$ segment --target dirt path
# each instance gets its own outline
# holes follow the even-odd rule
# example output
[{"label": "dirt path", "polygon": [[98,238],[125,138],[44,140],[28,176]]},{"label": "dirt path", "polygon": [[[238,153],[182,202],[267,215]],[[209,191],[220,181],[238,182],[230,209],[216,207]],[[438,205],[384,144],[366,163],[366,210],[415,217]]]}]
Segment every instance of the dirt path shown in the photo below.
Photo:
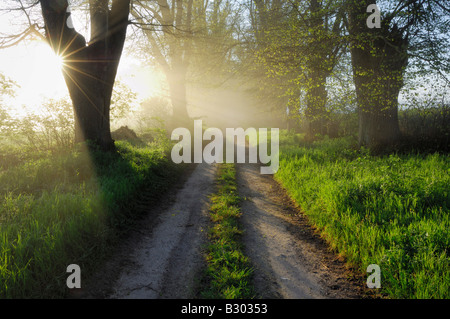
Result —
[{"label": "dirt path", "polygon": [[[203,251],[206,240],[206,230],[209,226],[208,207],[208,195],[213,192],[217,171],[217,165],[198,164],[178,191],[174,190],[172,197],[164,202],[158,207],[151,208],[147,217],[129,237],[100,271],[92,278],[84,291],[83,298],[144,299],[190,299],[195,297],[199,282],[199,275],[205,264]],[[298,210],[271,176],[260,174],[259,165],[245,164],[237,164],[237,178],[240,195],[246,198],[242,203],[244,234],[243,238],[246,251],[255,268],[254,282],[259,298],[278,299],[325,298],[359,298],[362,291],[362,278],[352,281],[347,279],[350,273],[345,269],[343,262],[327,251],[327,247],[320,238],[316,235]]]},{"label": "dirt path", "polygon": [[245,231],[243,238],[247,256],[251,259],[255,268],[254,285],[261,298],[301,299],[334,298],[360,298],[363,291],[363,278],[355,278],[350,281],[351,274],[345,267],[343,262],[333,254],[329,252],[326,245],[308,224],[306,219],[295,206],[272,176],[260,174],[259,165],[245,164],[237,164],[237,178],[240,195],[245,198],[242,204],[242,221]]},{"label": "dirt path", "polygon": [[130,256],[133,266],[128,268],[124,271],[114,287],[114,293],[109,297],[116,299],[130,298],[137,299],[149,299],[162,298],[179,299],[192,298],[194,293],[195,280],[203,262],[201,251],[202,244],[206,241],[204,229],[208,222],[207,209],[208,196],[214,189],[216,166],[201,164],[195,170],[182,188],[178,193],[174,204],[160,215],[158,223],[150,233],[142,236],[142,241],[138,243]]},{"label": "dirt path", "polygon": [[182,187],[168,203],[164,203],[159,207],[150,210],[148,218],[142,222],[141,226],[126,240],[107,264],[90,281],[86,298],[131,299],[185,299],[194,298],[197,276],[204,263],[202,251],[206,238],[206,229],[209,222],[208,211],[208,196],[214,189],[214,185],[217,169],[216,165],[199,164],[191,174]]}]

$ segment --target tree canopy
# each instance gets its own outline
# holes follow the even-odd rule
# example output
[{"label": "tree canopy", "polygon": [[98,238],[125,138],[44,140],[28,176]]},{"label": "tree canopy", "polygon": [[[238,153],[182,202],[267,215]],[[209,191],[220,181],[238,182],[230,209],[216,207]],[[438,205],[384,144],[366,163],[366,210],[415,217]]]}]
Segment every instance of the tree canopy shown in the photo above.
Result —
[{"label": "tree canopy", "polygon": [[[189,82],[198,81],[205,85],[220,85],[232,78],[238,78],[244,81],[246,87],[258,93],[272,110],[283,114],[288,107],[290,118],[304,117],[310,139],[330,133],[330,114],[348,108],[351,96],[355,95],[359,121],[359,140],[361,145],[376,147],[396,144],[400,136],[398,121],[399,95],[409,80],[435,73],[449,83],[450,62],[448,33],[450,20],[449,5],[445,2],[434,0],[381,0],[350,0],[334,1],[326,0],[290,1],[268,0],[224,0],[218,1],[196,0],[169,0],[146,1],[141,0],[39,1],[5,1],[0,8],[7,15],[20,17],[21,23],[0,36],[0,46],[6,48],[32,37],[45,38],[56,53],[65,57],[64,73],[75,110],[77,140],[93,139],[107,147],[112,145],[109,130],[111,95],[120,59],[127,39],[136,44],[136,55],[150,63],[157,63],[166,76],[173,113],[173,125],[190,121],[187,87]],[[84,8],[87,17],[85,35],[75,29],[70,17],[72,8]],[[337,92],[348,92],[340,95],[344,104],[340,110],[335,110]],[[369,20],[378,14],[375,24]]]}]

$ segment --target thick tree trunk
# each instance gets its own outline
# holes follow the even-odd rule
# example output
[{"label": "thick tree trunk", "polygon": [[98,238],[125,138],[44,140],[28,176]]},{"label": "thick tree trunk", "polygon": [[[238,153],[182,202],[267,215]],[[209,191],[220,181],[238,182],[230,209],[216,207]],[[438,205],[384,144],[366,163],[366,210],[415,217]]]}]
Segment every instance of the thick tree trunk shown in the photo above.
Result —
[{"label": "thick tree trunk", "polygon": [[111,137],[110,126],[110,103],[115,79],[124,44],[128,19],[130,0],[114,0],[111,9],[108,8],[108,0],[90,0],[91,18],[91,41],[88,46],[84,37],[77,33],[68,21],[70,14],[67,9],[68,5],[67,0],[56,1],[46,0],[40,0],[43,15],[46,27],[46,36],[55,53],[63,58],[63,74],[73,103],[75,120],[75,143],[89,140],[106,150],[114,149],[114,142]]},{"label": "thick tree trunk", "polygon": [[115,75],[110,72],[106,72],[109,68],[106,62],[98,61],[98,56],[92,48],[90,50],[84,49],[67,59],[63,67],[63,71],[67,86],[73,103],[75,119],[75,143],[89,140],[100,146],[104,149],[110,149],[114,146],[110,131],[110,119],[109,115],[111,98]]},{"label": "thick tree trunk", "polygon": [[[378,149],[395,145],[400,140],[400,133],[398,117],[398,99],[400,90],[402,86],[401,76],[393,77],[393,73],[391,70],[389,74],[375,75],[373,81],[364,81],[363,76],[355,76],[355,83],[358,101],[359,127],[359,143],[373,149]],[[363,72],[368,73],[369,69],[363,71],[360,67],[358,72]]]},{"label": "thick tree trunk", "polygon": [[403,74],[408,63],[407,52],[408,41],[395,26],[389,29],[388,25],[383,24],[381,29],[369,29],[366,24],[366,8],[373,1],[367,0],[365,1],[355,1],[350,7],[349,22],[350,26],[349,30],[353,41],[351,49],[353,73],[357,97],[359,117],[359,144],[375,150],[395,145],[400,140],[400,134],[398,118],[398,101],[399,93],[403,85]]}]

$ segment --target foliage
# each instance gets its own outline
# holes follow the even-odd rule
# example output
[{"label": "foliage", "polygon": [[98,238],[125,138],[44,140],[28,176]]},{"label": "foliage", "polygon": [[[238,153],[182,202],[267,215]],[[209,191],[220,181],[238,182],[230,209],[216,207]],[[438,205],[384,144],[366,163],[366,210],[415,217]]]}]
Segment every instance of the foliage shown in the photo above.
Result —
[{"label": "foliage", "polygon": [[23,118],[16,121],[16,130],[26,138],[28,147],[33,148],[37,151],[42,150],[49,150],[54,147],[63,148],[71,147],[73,145],[74,133],[74,121],[72,105],[68,99],[63,99],[57,100],[49,99],[43,103],[39,113],[29,113]]},{"label": "foliage", "polygon": [[[57,100],[51,98],[44,101],[41,105],[39,110],[28,110],[24,116],[20,117],[13,117],[0,105],[0,133],[8,137],[8,140],[17,142],[21,147],[25,147],[39,152],[43,150],[50,151],[56,148],[68,148],[73,146],[74,136],[74,113],[72,103],[69,97],[65,97]],[[116,80],[115,89],[112,96],[111,105],[111,124],[113,127],[126,122],[131,122],[132,108],[136,101],[137,94],[132,91],[128,85]]]},{"label": "foliage", "polygon": [[121,81],[116,81],[114,87],[111,99],[110,118],[113,126],[117,126],[132,115],[132,107],[137,104],[137,94],[127,85]]},{"label": "foliage", "polygon": [[164,127],[165,121],[163,120],[169,118],[170,114],[170,109],[169,102],[164,98],[159,96],[155,96],[146,99],[140,103],[140,107],[138,111],[138,126],[142,129],[158,126],[156,127]]},{"label": "foliage", "polygon": [[0,72],[0,132],[2,132],[9,129],[12,124],[13,120],[9,114],[4,104],[3,97],[8,96],[13,97],[15,94],[15,90],[18,86],[18,84],[10,79]]},{"label": "foliage", "polygon": [[18,84],[6,76],[2,73],[0,73],[0,91],[2,96],[5,95],[14,96],[14,91],[18,86]]},{"label": "foliage", "polygon": [[399,118],[400,128],[403,134],[404,145],[410,149],[414,149],[423,152],[431,152],[438,151],[448,153],[450,151],[449,147],[450,143],[450,127],[448,124],[450,120],[450,106],[446,105],[435,107],[427,107],[425,108],[419,107],[402,110],[399,113]]}]

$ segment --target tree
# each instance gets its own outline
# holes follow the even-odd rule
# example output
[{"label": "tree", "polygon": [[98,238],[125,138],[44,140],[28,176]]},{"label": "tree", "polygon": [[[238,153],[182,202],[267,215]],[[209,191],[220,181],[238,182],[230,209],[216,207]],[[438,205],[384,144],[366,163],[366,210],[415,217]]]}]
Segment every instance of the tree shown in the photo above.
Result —
[{"label": "tree", "polygon": [[9,129],[12,123],[11,117],[9,116],[8,111],[3,104],[4,104],[3,97],[8,96],[15,96],[15,89],[20,86],[16,83],[10,79],[6,76],[0,72],[0,132],[2,132],[5,128]]},{"label": "tree", "polygon": [[137,94],[127,85],[123,82],[116,80],[114,87],[113,93],[111,99],[110,116],[112,125],[117,126],[122,120],[126,120],[128,116],[132,115],[133,111],[133,104],[137,106]]},{"label": "tree", "polygon": [[170,5],[167,0],[159,0],[154,2],[146,1],[137,1],[131,13],[136,20],[135,24],[140,26],[150,46],[150,51],[152,55],[162,67],[167,77],[173,109],[173,118],[170,126],[175,126],[181,123],[185,123],[189,118],[187,109],[186,88],[186,76],[189,63],[191,43],[190,38],[192,23],[193,0],[189,0],[185,1],[181,0],[173,1]]},{"label": "tree", "polygon": [[[27,29],[14,35],[3,36],[0,46],[5,47],[14,45],[30,36],[38,36],[47,40],[54,52],[62,58],[63,62],[62,69],[66,84],[72,101],[75,121],[75,142],[90,140],[105,150],[114,150],[114,145],[110,131],[110,109],[111,97],[118,67],[125,41],[131,0],[90,0],[86,2],[89,6],[91,35],[89,42],[73,27],[70,8],[67,0],[46,0],[32,1],[20,0],[8,5],[2,4],[2,10],[7,10],[11,12],[20,12],[26,17]],[[36,19],[36,12],[30,10],[38,5],[41,7],[40,17]],[[41,27],[42,18],[45,26]],[[43,28],[45,35],[40,34]]]},{"label": "tree", "polygon": [[[297,109],[305,105],[304,113],[308,123],[308,137],[314,139],[316,134],[327,134],[327,115],[328,111],[326,106],[328,97],[326,86],[327,78],[331,75],[343,48],[342,34],[343,24],[343,9],[329,1],[310,0],[306,1],[293,1],[283,4],[279,1],[264,1],[254,0],[258,19],[252,18],[257,24],[255,36],[258,43],[260,60],[265,66],[270,77],[280,79],[286,93],[290,98],[290,108]],[[304,98],[301,102],[300,95],[304,94]]]},{"label": "tree", "polygon": [[448,16],[449,9],[445,3],[432,0],[403,0],[395,2],[388,2],[393,8],[384,14],[379,28],[369,28],[367,21],[368,14],[366,9],[375,2],[371,0],[348,0],[348,28],[351,46],[352,65],[358,103],[359,121],[359,140],[360,144],[376,149],[394,145],[400,141],[400,132],[398,118],[398,100],[400,91],[403,86],[407,68],[414,58],[416,65],[423,69],[423,61],[429,62],[428,66],[442,71],[447,63],[448,70],[448,57],[442,52],[447,52],[444,39],[438,35],[448,30]]},{"label": "tree", "polygon": [[91,140],[103,149],[108,150],[114,149],[114,143],[111,137],[110,126],[110,104],[114,83],[126,36],[130,6],[130,0],[113,0],[110,8],[108,0],[89,0],[91,35],[90,43],[86,41],[84,37],[75,30],[70,19],[70,10],[67,0],[40,0],[46,31],[46,37],[55,53],[63,58],[63,73],[73,104],[75,116],[75,142]]},{"label": "tree", "polygon": [[188,110],[187,91],[187,85],[190,77],[207,72],[208,67],[216,68],[224,62],[233,45],[230,24],[234,23],[228,20],[232,13],[232,1],[228,0],[209,1],[205,0],[160,0],[156,1],[135,1],[132,12],[134,18],[133,24],[141,28],[148,45],[146,48],[165,73],[168,84],[173,113],[171,121],[168,126],[173,128],[179,125],[189,125],[190,117]]},{"label": "tree", "polygon": [[269,111],[276,114],[283,113],[289,100],[292,88],[291,82],[292,78],[290,71],[293,63],[288,63],[291,59],[291,50],[284,50],[287,46],[284,41],[289,38],[284,35],[282,30],[285,30],[284,19],[286,17],[285,6],[282,1],[278,0],[269,1],[257,0],[249,0],[248,6],[250,25],[246,37],[245,51],[242,60],[247,61],[248,71],[247,81],[255,82],[257,88],[257,97],[262,101],[269,105]]},{"label": "tree", "polygon": [[312,140],[316,134],[327,135],[327,105],[328,95],[326,87],[327,78],[331,75],[343,48],[342,33],[342,29],[343,11],[341,7],[337,7],[326,1],[311,0],[309,3],[309,16],[306,20],[307,34],[305,43],[307,47],[303,51],[305,56],[306,72],[306,110],[305,114],[309,124],[309,135]]}]

